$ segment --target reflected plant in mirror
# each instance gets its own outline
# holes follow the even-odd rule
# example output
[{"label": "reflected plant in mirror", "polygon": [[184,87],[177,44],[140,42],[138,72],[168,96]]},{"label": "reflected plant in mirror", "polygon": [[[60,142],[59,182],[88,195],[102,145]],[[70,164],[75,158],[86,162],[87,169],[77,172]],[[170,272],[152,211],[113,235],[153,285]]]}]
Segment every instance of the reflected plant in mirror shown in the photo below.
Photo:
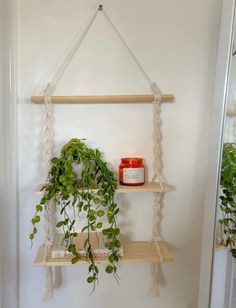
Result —
[{"label": "reflected plant in mirror", "polygon": [[224,244],[228,247],[230,252],[232,256],[236,259],[236,143],[224,143],[223,153],[221,171],[221,177],[220,181],[222,188],[222,193],[220,197],[220,207],[223,217],[219,221],[222,227],[224,236]]}]

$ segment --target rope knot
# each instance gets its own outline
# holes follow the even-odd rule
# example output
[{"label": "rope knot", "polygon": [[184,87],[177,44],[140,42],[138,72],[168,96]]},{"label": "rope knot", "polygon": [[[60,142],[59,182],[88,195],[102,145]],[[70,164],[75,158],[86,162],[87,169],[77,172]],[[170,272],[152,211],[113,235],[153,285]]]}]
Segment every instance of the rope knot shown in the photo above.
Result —
[{"label": "rope knot", "polygon": [[48,83],[48,84],[44,91],[44,103],[46,104],[51,103],[51,97],[55,89],[55,87],[53,83]]},{"label": "rope knot", "polygon": [[159,88],[156,83],[152,83],[151,85],[151,89],[155,97],[155,100],[161,102],[162,96],[161,92]]}]

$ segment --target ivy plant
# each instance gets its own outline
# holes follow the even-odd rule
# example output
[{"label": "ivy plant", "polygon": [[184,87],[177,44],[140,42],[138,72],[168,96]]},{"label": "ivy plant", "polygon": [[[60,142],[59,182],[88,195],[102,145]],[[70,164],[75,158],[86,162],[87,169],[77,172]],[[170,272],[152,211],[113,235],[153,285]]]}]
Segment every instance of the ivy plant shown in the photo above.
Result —
[{"label": "ivy plant", "polygon": [[[55,227],[64,232],[64,239],[67,249],[73,256],[71,260],[72,264],[79,262],[82,258],[79,254],[73,240],[78,234],[75,229],[75,222],[80,223],[81,232],[85,234],[84,247],[89,265],[88,269],[89,273],[87,280],[88,283],[92,283],[94,288],[98,282],[98,278],[99,270],[96,264],[91,244],[91,232],[102,232],[105,241],[105,245],[109,250],[108,264],[105,269],[108,274],[112,273],[117,280],[117,267],[119,259],[118,253],[121,245],[119,238],[120,229],[117,226],[117,216],[119,212],[118,206],[114,199],[115,192],[117,188],[118,182],[113,172],[107,167],[107,163],[102,160],[101,152],[97,149],[92,149],[86,146],[84,139],[71,139],[67,144],[62,147],[60,157],[54,157],[51,162],[52,163],[47,182],[42,189],[44,194],[39,204],[36,205],[36,211],[32,220],[33,230],[29,237],[32,242],[37,232],[37,224],[41,221],[40,215],[44,207],[48,204],[54,204],[59,210],[59,221],[57,221]],[[81,215],[86,217],[86,223],[82,225]],[[81,169],[80,175],[74,170],[80,165]]]},{"label": "ivy plant", "polygon": [[223,216],[219,221],[223,228],[225,239],[225,245],[228,247],[231,254],[236,259],[236,144],[232,143],[225,143],[223,149],[223,153],[221,171],[221,176],[220,183],[222,187],[222,194],[220,197],[220,206]]}]

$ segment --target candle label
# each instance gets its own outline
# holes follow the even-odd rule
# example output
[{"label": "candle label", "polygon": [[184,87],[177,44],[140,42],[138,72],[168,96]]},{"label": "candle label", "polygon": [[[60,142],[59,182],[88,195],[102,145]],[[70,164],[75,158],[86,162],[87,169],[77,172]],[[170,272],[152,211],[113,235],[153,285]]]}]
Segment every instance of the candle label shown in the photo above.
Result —
[{"label": "candle label", "polygon": [[139,183],[143,183],[144,181],[144,168],[124,168],[123,171],[123,182],[128,184]]}]

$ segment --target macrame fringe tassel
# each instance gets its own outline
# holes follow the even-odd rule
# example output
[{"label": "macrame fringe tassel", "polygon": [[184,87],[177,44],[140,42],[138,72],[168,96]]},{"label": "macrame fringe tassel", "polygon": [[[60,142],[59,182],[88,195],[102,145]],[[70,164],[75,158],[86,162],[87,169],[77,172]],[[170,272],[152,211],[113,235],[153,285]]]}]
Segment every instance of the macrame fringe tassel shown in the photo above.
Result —
[{"label": "macrame fringe tassel", "polygon": [[51,300],[53,296],[53,270],[51,266],[50,267],[46,267],[45,284],[45,292],[42,299],[43,302],[47,302]]},{"label": "macrame fringe tassel", "polygon": [[150,295],[155,298],[159,297],[160,296],[158,284],[158,264],[156,263],[152,263],[150,266],[151,273],[150,282],[149,295]]}]

